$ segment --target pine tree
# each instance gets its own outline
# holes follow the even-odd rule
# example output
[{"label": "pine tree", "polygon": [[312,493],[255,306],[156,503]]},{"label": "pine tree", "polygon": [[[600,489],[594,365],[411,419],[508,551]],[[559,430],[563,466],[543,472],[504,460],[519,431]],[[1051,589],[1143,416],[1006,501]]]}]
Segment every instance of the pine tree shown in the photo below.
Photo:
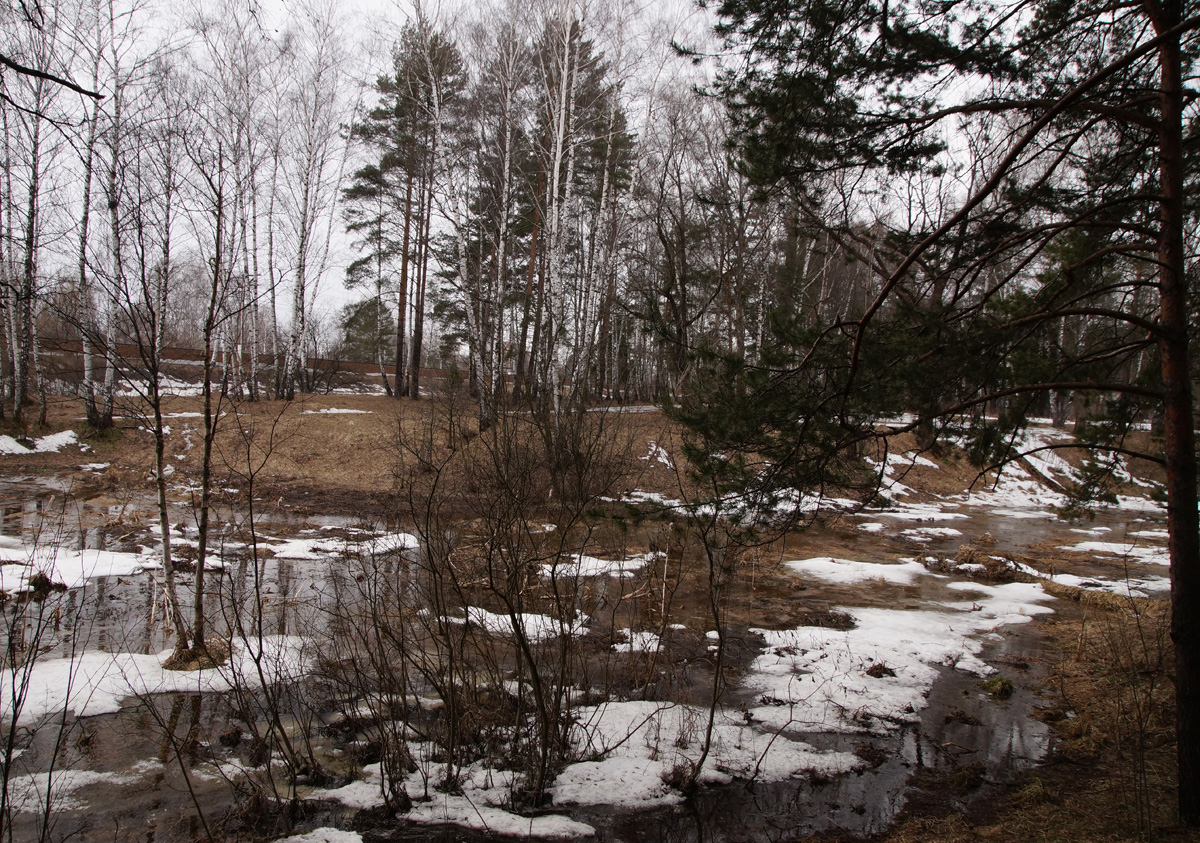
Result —
[{"label": "pine tree", "polygon": [[[731,457],[711,467],[732,482],[760,476],[766,491],[789,485],[807,489],[862,480],[848,454],[875,434],[877,418],[890,412],[911,411],[919,416],[908,428],[932,436],[939,426],[999,408],[1000,420],[974,429],[980,457],[1012,459],[1012,434],[1030,412],[1071,395],[1088,396],[1109,415],[1107,447],[1128,448],[1124,436],[1134,419],[1161,418],[1161,453],[1147,455],[1166,467],[1176,676],[1180,820],[1200,826],[1200,540],[1189,335],[1194,331],[1185,275],[1185,190],[1196,140],[1185,128],[1185,103],[1190,102],[1200,20],[1184,2],[1070,3],[1033,0],[979,4],[917,0],[724,0],[718,30],[732,56],[716,84],[732,116],[745,172],[761,184],[794,197],[801,224],[872,270],[868,296],[836,313],[775,312],[761,360],[697,352],[707,374],[680,413],[701,435],[702,450]],[[769,472],[750,472],[751,454],[766,458]]]}]

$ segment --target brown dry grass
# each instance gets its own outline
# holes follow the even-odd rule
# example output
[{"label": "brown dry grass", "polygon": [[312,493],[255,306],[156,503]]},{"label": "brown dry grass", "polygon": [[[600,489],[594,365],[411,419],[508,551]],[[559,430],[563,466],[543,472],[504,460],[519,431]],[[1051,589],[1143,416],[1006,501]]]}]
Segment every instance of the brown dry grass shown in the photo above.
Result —
[{"label": "brown dry grass", "polygon": [[[242,488],[248,441],[254,440],[250,452],[258,459],[269,449],[270,457],[258,476],[256,495],[273,508],[295,512],[377,516],[385,509],[381,501],[393,487],[399,433],[412,438],[422,427],[435,426],[434,436],[446,438],[451,417],[458,436],[471,435],[474,410],[465,396],[397,401],[382,395],[311,395],[292,402],[273,401],[224,403],[215,449],[214,463],[220,486]],[[86,424],[80,399],[58,398],[50,403],[46,428],[11,429],[0,424],[0,432],[33,436],[73,428],[89,450],[68,447],[57,453],[4,456],[3,465],[8,474],[61,474],[70,472],[83,463],[111,463],[99,480],[106,489],[152,490],[153,438],[145,428],[144,408],[129,400],[118,406],[117,431],[97,435]],[[679,498],[682,473],[647,456],[650,440],[661,444],[673,458],[680,452],[677,430],[659,412],[622,415],[622,434],[631,440],[629,464],[625,468],[630,487],[659,492]],[[199,473],[202,418],[178,416],[202,410],[200,398],[167,399],[164,408],[171,431],[167,443],[168,459],[180,474],[175,479]],[[323,413],[330,409],[356,410],[352,415]]]}]

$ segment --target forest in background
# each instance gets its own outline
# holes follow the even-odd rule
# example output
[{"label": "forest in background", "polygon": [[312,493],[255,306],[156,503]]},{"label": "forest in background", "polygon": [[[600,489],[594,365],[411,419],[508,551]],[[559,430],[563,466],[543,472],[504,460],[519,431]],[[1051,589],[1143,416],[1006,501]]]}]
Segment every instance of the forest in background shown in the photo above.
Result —
[{"label": "forest in background", "polygon": [[[41,388],[37,349],[40,338],[84,340],[83,390],[98,405],[92,420],[105,424],[117,378],[103,351],[117,343],[214,349],[246,364],[221,375],[231,391],[287,397],[305,389],[304,356],[322,354],[399,366],[388,391],[418,396],[417,361],[462,365],[488,415],[506,375],[516,395],[570,382],[588,397],[648,398],[676,388],[687,367],[682,349],[700,337],[743,351],[761,345],[770,303],[798,297],[836,313],[868,295],[871,274],[828,239],[801,235],[793,202],[759,195],[734,164],[720,104],[695,92],[698,76],[672,51],[662,23],[617,6],[545,5],[529,12],[495,3],[445,22],[417,10],[371,67],[335,7],[312,4],[274,30],[255,10],[236,3],[197,5],[179,15],[177,31],[156,6],[105,1],[9,8],[3,54],[47,76],[5,73],[1,247],[5,404],[15,417]],[[329,313],[327,290],[345,283],[360,297],[340,313]],[[120,360],[123,368],[144,369],[143,361]],[[53,79],[72,80],[97,99]]]}]

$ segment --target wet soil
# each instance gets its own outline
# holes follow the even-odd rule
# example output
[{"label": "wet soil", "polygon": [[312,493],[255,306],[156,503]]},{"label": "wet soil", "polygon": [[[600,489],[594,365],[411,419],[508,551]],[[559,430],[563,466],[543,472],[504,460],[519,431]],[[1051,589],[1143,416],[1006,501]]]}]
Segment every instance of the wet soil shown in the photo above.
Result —
[{"label": "wet soil", "polygon": [[[572,808],[569,815],[596,827],[600,841],[738,841],[786,840],[835,829],[866,835],[884,831],[902,808],[984,815],[1000,791],[1047,756],[1051,740],[1049,727],[1031,714],[1046,704],[1041,694],[1053,658],[1036,623],[997,629],[981,657],[1012,682],[1012,694],[1001,699],[964,672],[944,669],[918,721],[885,735],[805,735],[818,748],[854,752],[863,762],[858,773],[769,783],[745,781],[699,789],[680,805],[649,810]],[[20,733],[22,772],[89,771],[113,774],[77,789],[50,812],[51,839],[168,841],[229,834],[270,836],[287,824],[260,804],[247,801],[246,773],[260,783],[271,782],[272,759],[234,724],[247,718],[237,699],[223,694],[168,694],[128,700],[119,713],[78,719],[68,715]],[[739,573],[741,586],[728,603],[728,680],[734,683],[762,648],[751,628],[785,629],[805,622],[836,626],[841,611],[866,606],[913,609],[962,598],[938,579],[923,577],[912,586],[837,585],[800,577],[781,563],[821,555],[882,563],[915,557],[953,557],[962,545],[987,534],[992,550],[1081,575],[1119,577],[1128,564],[1118,558],[1064,553],[1060,548],[1087,538],[1071,530],[1109,526],[1112,537],[1159,526],[1159,518],[1108,511],[1091,522],[1070,523],[1054,517],[1015,519],[964,506],[965,518],[944,523],[962,534],[915,541],[902,531],[921,524],[880,512],[836,518],[747,555]],[[642,584],[610,579],[591,584],[585,607],[615,606],[587,640],[584,657],[608,657],[618,628],[665,631],[671,623],[688,627],[669,635],[663,655],[631,663],[610,687],[630,699],[681,698],[702,703],[713,669],[704,633],[713,626],[702,575],[672,575],[671,566],[684,560],[669,555],[662,569]],[[63,544],[121,550],[151,545],[152,505],[147,496],[72,470],[0,482],[0,534],[27,539],[52,525]],[[53,623],[36,643],[41,657],[67,656],[81,648],[154,654],[172,645],[159,600],[161,574],[152,570],[130,576],[102,578],[64,594]],[[294,477],[273,477],[255,490],[264,519],[255,528],[272,539],[348,537],[355,528],[383,529],[388,503],[379,490]],[[336,588],[327,559],[276,559],[265,553],[256,599],[270,634],[337,634],[320,610],[322,598]],[[407,825],[380,811],[357,811],[317,800],[290,819],[304,829],[328,824],[361,829],[366,840],[483,840],[487,835],[460,829]],[[245,551],[244,492],[231,492],[218,520],[218,538],[227,544],[225,570],[209,582],[213,600],[245,601],[249,554]],[[361,734],[324,727],[335,712],[314,709],[311,722],[291,725],[306,735],[334,780],[298,782],[303,791],[348,780],[367,757],[356,753]],[[664,542],[663,526],[652,522],[596,535],[595,553],[646,548]],[[16,838],[31,837],[48,825],[45,815],[18,810],[12,827]],[[10,632],[24,627],[18,598],[5,607]],[[176,524],[191,516],[179,491]],[[1139,565],[1138,572],[1165,575],[1162,566]],[[859,529],[867,521],[885,523],[880,533]],[[190,577],[183,574],[181,596],[190,591]]]}]

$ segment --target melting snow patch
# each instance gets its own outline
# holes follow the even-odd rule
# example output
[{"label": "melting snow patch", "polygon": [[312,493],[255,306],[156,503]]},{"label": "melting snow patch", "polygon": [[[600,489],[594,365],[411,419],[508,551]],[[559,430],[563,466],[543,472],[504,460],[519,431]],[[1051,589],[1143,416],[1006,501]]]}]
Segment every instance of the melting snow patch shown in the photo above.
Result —
[{"label": "melting snow patch", "polygon": [[881,580],[892,584],[910,585],[918,575],[930,575],[923,565],[915,561],[896,564],[869,563],[828,557],[818,557],[809,559],[786,562],[785,566],[798,573],[833,583],[848,585],[874,580]]},{"label": "melting snow patch", "polygon": [[583,578],[610,575],[622,578],[630,578],[650,563],[666,557],[663,552],[650,552],[642,554],[636,554],[617,560],[607,560],[581,554],[561,559],[542,566],[542,575],[573,578]]},{"label": "melting snow patch", "polygon": [[[202,388],[200,384],[194,384],[180,379],[167,376],[159,376],[159,391],[161,395],[188,396],[197,396],[201,394]],[[141,381],[134,381],[130,380],[128,389],[118,390],[117,394],[123,397],[139,398],[147,400],[150,393],[150,389],[148,383]]]},{"label": "melting snow patch", "polygon": [[1116,509],[1122,512],[1130,512],[1161,513],[1166,511],[1166,504],[1157,501],[1145,498],[1122,495],[1118,495]]},{"label": "melting snow patch", "polygon": [[1053,510],[1021,509],[995,509],[988,513],[993,516],[1016,519],[1054,519],[1056,516]]},{"label": "melting snow patch", "polygon": [[673,464],[667,451],[659,445],[654,440],[648,440],[648,449],[648,454],[638,459],[646,461],[654,460],[668,468],[673,469]]},{"label": "melting snow patch", "polygon": [[319,414],[332,415],[355,414],[373,414],[373,411],[353,409],[335,408],[327,408],[316,410],[303,410],[300,414]]},{"label": "melting snow patch", "polygon": [[[488,770],[475,765],[464,772],[459,794],[437,793],[430,802],[417,802],[404,817],[409,821],[426,824],[451,824],[486,831],[493,834],[525,838],[566,839],[595,836],[595,828],[561,815],[550,814],[528,817],[509,812],[498,806],[508,801],[517,772]],[[418,793],[424,789],[423,777],[430,771],[418,771],[409,777],[406,786],[409,793]]]},{"label": "melting snow patch", "polygon": [[859,525],[859,530],[869,533],[879,533],[885,530],[886,525],[880,522],[867,522]]},{"label": "melting snow patch", "polygon": [[527,613],[517,613],[514,618],[507,614],[493,613],[479,607],[466,607],[466,618],[445,618],[450,623],[474,623],[491,634],[512,635],[519,627],[530,643],[539,643],[561,635],[574,636],[585,634],[587,630],[580,618],[570,621],[561,621],[546,615]]},{"label": "melting snow patch", "polygon": [[[118,712],[122,699],[165,693],[225,692],[232,689],[235,677],[242,688],[260,686],[263,679],[272,684],[301,676],[308,668],[308,658],[304,639],[291,636],[267,636],[260,642],[234,642],[234,656],[224,666],[198,671],[169,671],[161,666],[171,654],[170,650],[154,655],[89,651],[71,658],[41,659],[28,669],[27,692],[23,706],[14,716],[19,726],[33,725],[46,716],[69,708],[79,717]],[[0,720],[11,722],[14,717],[12,709],[14,670],[0,671]],[[18,677],[25,678],[26,669],[17,670]]]},{"label": "melting snow patch", "polygon": [[617,631],[626,637],[626,643],[619,643],[613,644],[613,650],[617,652],[630,653],[656,652],[660,647],[660,637],[652,632],[634,632],[628,628]]},{"label": "melting snow patch", "polygon": [[25,446],[9,435],[0,435],[0,454],[7,455],[19,455],[33,453],[32,449]]},{"label": "melting snow patch", "polygon": [[[600,758],[568,765],[556,780],[552,793],[556,804],[611,804],[634,806],[679,802],[683,798],[664,783],[676,770],[692,768],[702,752],[709,712],[701,707],[644,702],[619,702],[576,710],[582,736],[578,741],[583,754]],[[740,710],[719,709],[715,714],[711,752],[697,780],[703,783],[728,783],[734,776],[776,781],[811,772],[833,775],[847,772],[859,764],[856,757],[848,753],[818,751],[808,744],[749,721]]]},{"label": "melting snow patch", "polygon": [[0,435],[0,455],[24,455],[34,453],[56,453],[66,446],[79,444],[77,434],[70,429],[31,440],[32,447],[25,445],[8,435]]},{"label": "melting snow patch", "polygon": [[360,552],[380,555],[417,549],[420,545],[418,538],[410,533],[388,533],[361,541],[352,543]]},{"label": "melting snow patch", "polygon": [[1059,549],[1081,553],[1096,553],[1131,558],[1141,562],[1168,565],[1170,560],[1167,549],[1141,546],[1116,542],[1092,542],[1081,542],[1071,546],[1064,546]]},{"label": "melting snow patch", "polygon": [[684,506],[684,501],[677,499],[671,499],[660,493],[644,491],[638,488],[617,498],[606,497],[602,496],[601,500],[618,502],[630,504],[653,504],[668,508],[680,508]]},{"label": "melting snow patch", "polygon": [[382,791],[381,772],[381,763],[375,763],[363,767],[363,778],[336,789],[314,791],[310,797],[324,799],[332,799],[346,806],[361,810],[381,807],[386,804]]},{"label": "melting snow patch", "polygon": [[962,535],[961,531],[952,528],[944,527],[920,527],[903,530],[900,535],[916,541],[923,542],[927,542],[937,538],[948,538]]},{"label": "melting snow patch", "polygon": [[13,776],[8,783],[9,790],[8,799],[10,808],[16,813],[39,813],[47,809],[47,795],[50,795],[49,808],[55,812],[83,810],[89,806],[76,795],[76,791],[93,784],[104,782],[123,784],[130,782],[132,777],[110,772],[62,769],[56,771]]},{"label": "melting snow patch", "polygon": [[324,827],[299,835],[294,835],[275,842],[278,843],[362,843],[362,836],[356,832],[340,830],[328,827]]},{"label": "melting snow patch", "polygon": [[35,547],[0,547],[0,591],[13,592],[30,590],[29,579],[37,573],[42,573],[52,582],[71,588],[83,587],[90,578],[128,576],[154,565],[154,557],[144,554],[87,549],[83,550],[70,550],[49,545]]},{"label": "melting snow patch", "polygon": [[265,545],[266,549],[271,550],[276,558],[315,560],[324,559],[339,552],[342,548],[341,543],[330,539],[290,539],[278,544],[271,544]]},{"label": "melting snow patch", "polygon": [[1119,580],[1097,577],[1082,577],[1066,574],[1042,575],[1046,579],[1062,585],[1088,590],[1108,592],[1124,597],[1148,597],[1152,594],[1162,594],[1170,591],[1170,579],[1166,577],[1132,578]]},{"label": "melting snow patch", "polygon": [[76,433],[71,430],[66,430],[58,433],[49,435],[35,440],[35,445],[34,450],[39,453],[56,453],[64,447],[78,443],[78,438]]},{"label": "melting snow patch", "polygon": [[[969,593],[973,600],[936,610],[910,611],[875,608],[848,608],[858,624],[851,630],[804,627],[792,630],[755,630],[765,638],[768,650],[756,659],[744,685],[760,694],[760,705],[749,710],[752,717],[773,729],[815,729],[838,732],[888,732],[901,722],[915,722],[942,667],[952,667],[981,676],[994,671],[977,657],[983,646],[980,635],[1003,625],[1029,621],[1033,615],[1053,611],[1041,603],[1051,599],[1037,584],[1014,583],[994,586],[958,582],[949,586]],[[872,673],[874,666],[883,665],[889,672]]]},{"label": "melting snow patch", "polygon": [[966,514],[955,512],[946,512],[943,506],[955,507],[959,504],[935,504],[908,503],[898,505],[894,508],[882,510],[872,510],[872,514],[876,517],[887,517],[907,521],[945,521],[963,519],[968,518]]}]

